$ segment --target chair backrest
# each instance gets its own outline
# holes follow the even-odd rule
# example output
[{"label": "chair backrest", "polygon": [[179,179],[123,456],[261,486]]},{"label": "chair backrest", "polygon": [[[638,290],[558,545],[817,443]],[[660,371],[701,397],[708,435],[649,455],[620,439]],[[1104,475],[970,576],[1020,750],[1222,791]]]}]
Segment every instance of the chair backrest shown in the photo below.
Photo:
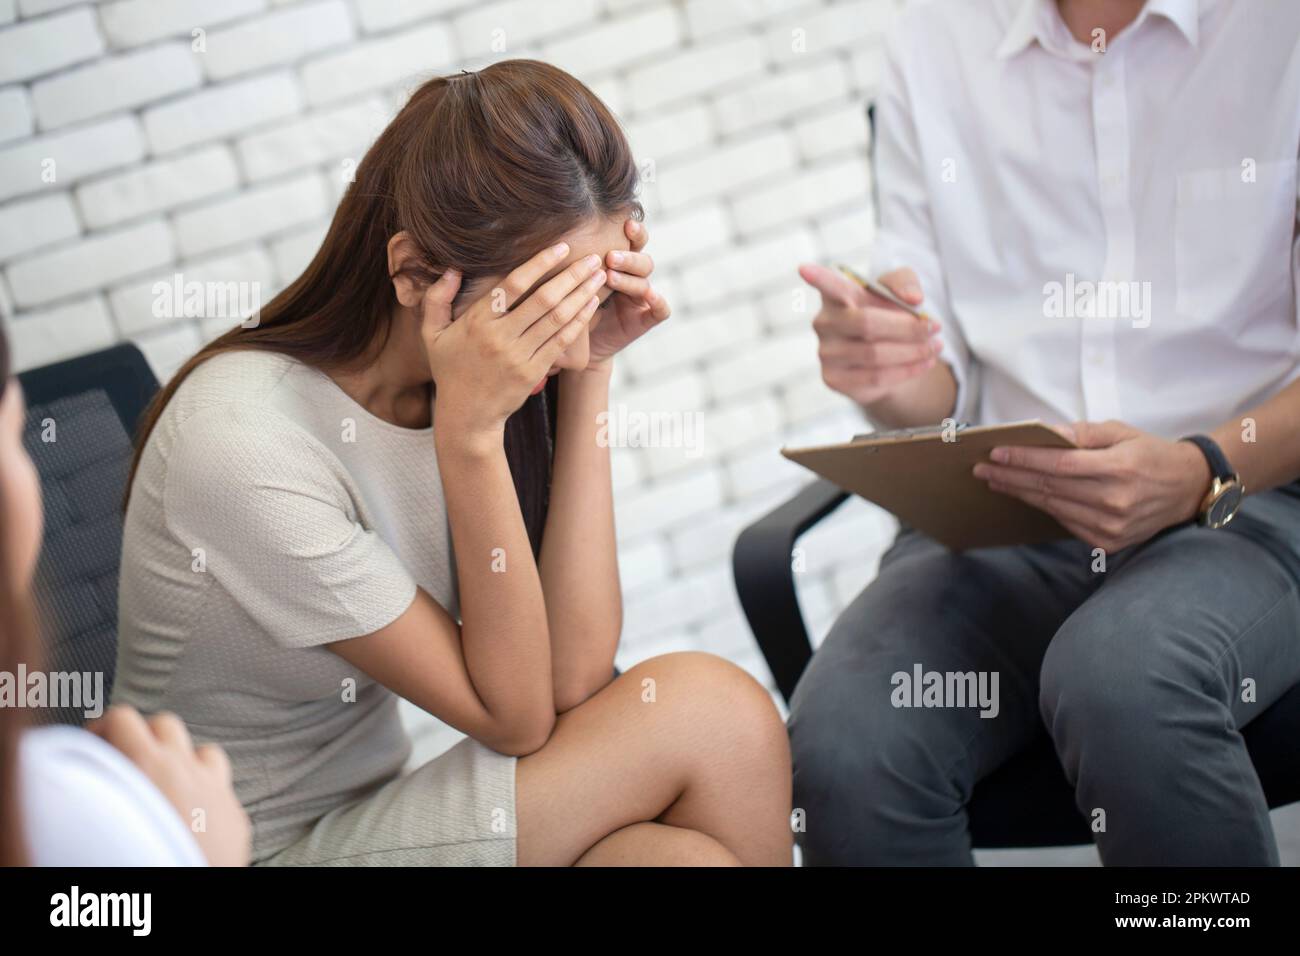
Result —
[{"label": "chair backrest", "polygon": [[[117,595],[122,533],[122,502],[137,421],[159,385],[143,355],[135,345],[126,344],[19,374],[28,405],[24,442],[39,472],[44,502],[44,537],[35,580],[35,597],[45,648],[45,671],[102,673],[105,698],[111,690],[116,662]],[[81,707],[46,708],[39,712],[45,721],[78,724],[84,719]]]}]

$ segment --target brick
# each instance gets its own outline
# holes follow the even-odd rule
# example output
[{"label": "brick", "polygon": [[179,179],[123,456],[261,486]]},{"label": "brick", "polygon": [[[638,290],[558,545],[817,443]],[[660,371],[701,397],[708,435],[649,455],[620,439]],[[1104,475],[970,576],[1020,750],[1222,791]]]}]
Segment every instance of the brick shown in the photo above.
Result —
[{"label": "brick", "polygon": [[172,208],[235,189],[239,182],[238,169],[227,146],[216,145],[86,183],[76,190],[78,204],[88,227],[97,229],[130,219]]},{"label": "brick", "polygon": [[31,109],[30,100],[26,90],[21,87],[0,88],[0,142],[4,142],[30,136],[34,129],[34,120]]},{"label": "brick", "polygon": [[[755,496],[782,499],[814,476],[802,467],[781,456],[774,443],[773,448],[759,448],[729,460],[725,465],[726,480],[733,493],[739,496]],[[844,441],[847,436],[839,435],[833,441]]]},{"label": "brick", "polygon": [[885,63],[885,57],[882,49],[869,49],[856,52],[853,56],[851,68],[854,82],[857,89],[870,96],[874,96],[879,89],[883,78]]},{"label": "brick", "polygon": [[760,125],[770,124],[844,98],[850,89],[847,71],[838,60],[829,60],[804,70],[786,70],[771,77],[744,86],[715,100],[715,109],[719,129],[725,134],[731,134]]},{"label": "brick", "polygon": [[240,162],[250,180],[258,180],[346,156],[358,161],[391,118],[390,112],[383,100],[376,96],[363,101],[315,113],[294,122],[279,125],[246,137],[237,144]]},{"label": "brick", "polygon": [[[679,641],[681,632],[716,615],[737,602],[728,567],[698,569],[695,573],[674,579],[655,593],[646,595],[627,602],[625,612],[626,627],[641,640],[667,634]],[[656,655],[677,648],[672,644],[662,650],[656,649]]]},{"label": "brick", "polygon": [[115,2],[102,3],[99,7],[100,21],[106,36],[116,48],[126,48],[176,36],[183,36],[192,40],[192,30],[199,28],[210,31],[213,26],[259,12],[266,8],[266,0],[223,0],[219,4],[207,0],[119,0]]},{"label": "brick", "polygon": [[111,345],[116,337],[106,308],[101,297],[93,296],[36,312],[21,313],[5,326],[13,353],[15,371],[24,371]]},{"label": "brick", "polygon": [[638,14],[609,21],[570,36],[564,36],[545,45],[542,51],[543,59],[579,76],[585,77],[617,68],[622,69],[638,62],[678,48],[681,42],[682,30],[677,12],[672,7],[664,6],[650,9]]},{"label": "brick", "polygon": [[597,11],[595,0],[505,0],[495,3],[479,3],[453,21],[456,39],[462,54],[466,56],[478,56],[493,52],[517,55],[521,47],[550,36],[572,33],[575,29],[595,22]]},{"label": "brick", "polygon": [[721,32],[735,31],[790,12],[795,7],[809,4],[810,0],[687,0],[685,12],[690,34],[694,39],[706,38]]},{"label": "brick", "polygon": [[[28,140],[0,149],[0,200],[52,187],[71,184],[97,173],[139,161],[144,155],[144,144],[137,121],[132,117],[119,117],[114,119]],[[53,170],[54,182],[46,183],[42,175],[49,169]]]},{"label": "brick", "polygon": [[778,179],[772,185],[746,192],[733,201],[733,216],[741,234],[754,234],[784,223],[807,220],[827,211],[831,211],[852,203],[865,201],[868,194],[865,167],[858,157],[849,160],[810,169],[792,177]]},{"label": "brick", "polygon": [[781,22],[773,25],[766,32],[767,53],[775,63],[785,64],[817,62],[839,50],[853,50],[879,44],[896,14],[896,4],[875,0],[853,0],[818,10],[792,15]]},{"label": "brick", "polygon": [[810,330],[801,334],[783,335],[766,339],[741,353],[711,364],[706,374],[713,394],[721,401],[757,392],[781,382],[794,381],[820,376],[815,335]]},{"label": "brick", "polygon": [[851,205],[831,215],[821,217],[817,225],[817,234],[820,244],[826,255],[840,261],[860,262],[867,258],[875,240],[876,228],[874,210],[870,202]]},{"label": "brick", "polygon": [[152,221],[108,233],[101,233],[47,253],[15,262],[7,267],[6,276],[16,304],[20,307],[38,306],[60,299],[100,288],[133,275],[152,270],[174,260],[174,250],[171,233],[164,222]]},{"label": "brick", "polygon": [[78,236],[80,228],[73,205],[65,191],[16,202],[0,207],[0,261],[7,260],[21,253],[33,252],[51,244]]},{"label": "brick", "polygon": [[696,48],[633,71],[629,78],[632,108],[636,110],[648,110],[658,106],[715,89],[719,89],[761,72],[767,61],[762,42],[751,36],[741,37]]},{"label": "brick", "polygon": [[0,0],[0,25],[7,25],[13,23],[17,17],[16,0]]},{"label": "brick", "polygon": [[687,473],[676,479],[640,489],[634,494],[624,493],[616,502],[616,525],[620,542],[630,542],[646,534],[663,532],[698,515],[707,513],[723,503],[723,491],[719,476],[714,470]]},{"label": "brick", "polygon": [[98,29],[93,11],[87,7],[9,27],[0,32],[0,85],[44,75],[99,56],[104,52],[104,44]]},{"label": "brick", "polygon": [[328,229],[328,223],[322,222],[279,239],[272,244],[272,257],[277,278],[281,285],[285,285],[297,278],[305,269],[320,247]]},{"label": "brick", "polygon": [[652,589],[657,582],[671,573],[671,558],[667,547],[663,541],[651,538],[643,541],[639,544],[623,550],[618,557],[620,576],[625,583],[623,591],[625,598]]},{"label": "brick", "polygon": [[796,162],[794,150],[786,135],[780,132],[771,132],[740,142],[734,142],[708,152],[699,158],[663,164],[656,169],[656,186],[665,208],[677,207],[703,199],[735,192],[759,182],[766,182],[792,168]]},{"label": "brick", "polygon": [[355,35],[347,7],[341,0],[324,0],[295,6],[208,33],[205,52],[201,58],[206,75],[215,80],[223,80],[247,72],[297,61],[310,54],[347,43]]},{"label": "brick", "polygon": [[652,255],[659,270],[693,258],[703,253],[725,246],[732,240],[733,231],[726,213],[720,205],[716,203],[697,207],[689,207],[647,225],[651,239],[646,251]]},{"label": "brick", "polygon": [[345,50],[308,61],[302,68],[301,75],[308,102],[313,106],[338,100],[353,95],[403,83],[408,87],[448,69],[455,58],[449,29],[440,22],[429,26],[354,45]]},{"label": "brick", "polygon": [[757,311],[750,302],[741,302],[730,307],[698,313],[679,312],[629,348],[623,361],[636,373],[638,380],[652,380],[666,370],[678,369],[691,363],[736,349],[738,342],[747,345],[760,335]]},{"label": "brick", "polygon": [[728,299],[735,295],[776,287],[787,287],[796,279],[795,270],[800,263],[817,259],[817,250],[809,231],[801,229],[768,239],[752,242],[685,270],[682,285],[685,301],[681,304],[691,308]]},{"label": "brick", "polygon": [[106,59],[37,83],[33,86],[32,97],[38,122],[42,129],[52,129],[111,113],[131,109],[199,86],[202,82],[200,69],[194,55],[185,44],[169,44]]},{"label": "brick", "polygon": [[356,0],[359,23],[365,32],[381,32],[419,20],[426,19],[465,7],[470,0],[406,0],[398,4],[391,0]]},{"label": "brick", "polygon": [[63,9],[76,4],[85,2],[85,0],[20,0],[19,8],[23,17],[28,18],[40,16]]},{"label": "brick", "polygon": [[691,104],[682,108],[637,120],[625,126],[625,133],[639,163],[653,160],[656,166],[664,160],[682,153],[699,149],[709,143],[714,138],[714,124],[708,109],[698,104]]},{"label": "brick", "polygon": [[164,382],[170,380],[179,367],[201,347],[203,341],[196,326],[190,322],[155,331],[137,337],[133,340],[141,349],[159,381]]},{"label": "brick", "polygon": [[265,123],[297,113],[301,108],[301,94],[293,77],[286,73],[275,73],[206,89],[194,94],[148,110],[144,115],[144,126],[153,152],[163,153],[249,130]]},{"label": "brick", "polygon": [[314,174],[283,182],[251,188],[233,198],[222,200],[176,214],[174,221],[180,252],[187,257],[267,236],[325,215],[327,211],[324,182],[319,175]]},{"label": "brick", "polygon": [[794,129],[794,139],[801,158],[807,161],[813,161],[835,153],[852,150],[862,155],[865,169],[866,154],[870,146],[865,106],[860,102],[855,101],[797,123]]},{"label": "brick", "polygon": [[[173,283],[175,275],[180,274],[182,283],[248,283],[256,283],[262,306],[271,299],[274,283],[270,260],[259,247],[251,247],[244,250],[200,260],[186,261],[168,269],[160,270],[146,279],[121,286],[109,292],[109,304],[118,327],[125,336],[132,336],[174,323],[178,317],[154,315],[154,304],[157,297],[154,287],[157,282]],[[230,316],[216,317],[224,330],[235,324]]]}]

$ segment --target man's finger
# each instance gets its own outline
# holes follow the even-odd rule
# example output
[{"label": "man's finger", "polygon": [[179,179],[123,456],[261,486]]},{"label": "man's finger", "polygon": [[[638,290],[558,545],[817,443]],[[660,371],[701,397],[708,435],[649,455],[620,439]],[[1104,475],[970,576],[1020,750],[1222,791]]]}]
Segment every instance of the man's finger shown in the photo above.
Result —
[{"label": "man's finger", "polygon": [[867,304],[868,295],[865,289],[838,271],[816,264],[804,264],[799,267],[798,272],[805,282],[817,289],[827,303],[844,307],[855,307]]},{"label": "man's finger", "polygon": [[1075,443],[1083,448],[1096,449],[1107,448],[1136,434],[1137,430],[1123,422],[1109,420],[1101,422],[1092,422],[1082,421],[1074,423],[1071,427],[1075,435]]},{"label": "man's finger", "polygon": [[904,267],[886,273],[879,277],[879,282],[904,301],[912,305],[920,305],[923,300],[923,294],[919,279],[913,269]]},{"label": "man's finger", "polygon": [[1071,477],[1100,477],[1112,472],[1112,456],[1104,449],[1057,449],[1021,446],[999,446],[991,450],[990,457],[993,463],[1055,475]]},{"label": "man's finger", "polygon": [[1005,486],[1027,493],[1041,494],[1051,498],[1060,498],[1104,510],[1109,497],[1105,483],[1092,478],[1063,477],[1040,471],[1028,470],[982,462],[973,467],[974,476],[993,485]]}]

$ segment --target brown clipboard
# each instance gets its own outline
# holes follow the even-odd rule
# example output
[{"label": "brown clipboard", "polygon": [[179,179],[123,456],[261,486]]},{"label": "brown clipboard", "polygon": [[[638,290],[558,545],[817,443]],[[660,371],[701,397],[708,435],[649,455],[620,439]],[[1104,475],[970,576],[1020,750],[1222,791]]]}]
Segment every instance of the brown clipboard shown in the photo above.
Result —
[{"label": "brown clipboard", "polygon": [[1062,448],[1076,447],[1066,438],[1040,421],[1035,420],[990,426],[958,426],[909,429],[863,435],[843,444],[782,449],[782,454],[842,488],[885,508],[907,525],[916,528],[955,551],[981,547],[1038,543],[1071,535],[1049,514],[1009,496],[989,490],[985,482],[971,474],[975,463],[987,460],[993,447],[1014,445]]}]

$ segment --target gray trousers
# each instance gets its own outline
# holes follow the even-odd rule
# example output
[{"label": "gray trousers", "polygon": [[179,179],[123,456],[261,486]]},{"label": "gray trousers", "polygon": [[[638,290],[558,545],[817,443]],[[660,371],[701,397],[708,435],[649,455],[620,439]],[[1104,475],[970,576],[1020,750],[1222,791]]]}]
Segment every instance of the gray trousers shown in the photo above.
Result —
[{"label": "gray trousers", "polygon": [[[1184,525],[1108,558],[1105,572],[1096,572],[1091,548],[1077,540],[951,553],[924,535],[905,529],[882,560],[879,575],[843,613],[811,661],[792,700],[790,730],[794,761],[794,806],[805,813],[801,843],[806,864],[968,865],[973,861],[965,808],[975,784],[1044,734],[1050,735],[1083,814],[1105,824],[1094,836],[1107,865],[1276,865],[1278,856],[1264,795],[1239,730],[1300,680],[1300,483],[1248,498],[1233,523],[1219,531]],[[923,699],[896,674],[916,675],[921,672],[998,674],[997,715],[982,718],[978,706],[952,706],[959,696],[933,697],[949,706],[914,706]]]}]

